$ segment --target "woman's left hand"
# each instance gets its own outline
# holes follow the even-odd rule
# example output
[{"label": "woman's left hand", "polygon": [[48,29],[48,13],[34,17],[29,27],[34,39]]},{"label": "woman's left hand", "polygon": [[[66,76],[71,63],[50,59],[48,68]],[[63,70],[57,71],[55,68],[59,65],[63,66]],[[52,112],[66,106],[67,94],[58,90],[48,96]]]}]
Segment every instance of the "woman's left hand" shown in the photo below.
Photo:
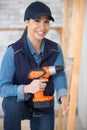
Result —
[{"label": "woman's left hand", "polygon": [[63,96],[62,98],[61,96],[61,107],[63,112],[63,116],[68,116],[69,110],[68,101],[67,100],[67,96]]}]

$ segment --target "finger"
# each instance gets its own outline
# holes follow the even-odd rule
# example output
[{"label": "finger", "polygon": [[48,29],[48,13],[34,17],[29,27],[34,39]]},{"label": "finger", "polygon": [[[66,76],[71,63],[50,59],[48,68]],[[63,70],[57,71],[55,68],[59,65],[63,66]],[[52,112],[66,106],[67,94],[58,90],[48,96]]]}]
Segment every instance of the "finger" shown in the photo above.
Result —
[{"label": "finger", "polygon": [[43,91],[45,90],[45,87],[41,86],[40,85],[40,90]]},{"label": "finger", "polygon": [[40,87],[42,88],[46,88],[47,83],[46,85],[46,83],[42,83]]},{"label": "finger", "polygon": [[40,79],[40,80],[42,83],[47,82],[48,82],[48,79]]},{"label": "finger", "polygon": [[40,88],[40,91],[44,91],[45,89],[44,88]]},{"label": "finger", "polygon": [[69,113],[69,109],[67,107],[66,110],[63,110],[63,114],[64,116],[68,116]]},{"label": "finger", "polygon": [[68,116],[68,112],[64,111],[63,112],[63,116]]}]

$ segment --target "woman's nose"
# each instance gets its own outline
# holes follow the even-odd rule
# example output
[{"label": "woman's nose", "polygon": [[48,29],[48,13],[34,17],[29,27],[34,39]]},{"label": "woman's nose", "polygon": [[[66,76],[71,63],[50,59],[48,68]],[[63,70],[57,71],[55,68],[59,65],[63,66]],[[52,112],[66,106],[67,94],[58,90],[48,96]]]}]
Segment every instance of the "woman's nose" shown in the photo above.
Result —
[{"label": "woman's nose", "polygon": [[42,22],[41,21],[40,26],[43,30],[45,28],[45,24],[46,23]]}]

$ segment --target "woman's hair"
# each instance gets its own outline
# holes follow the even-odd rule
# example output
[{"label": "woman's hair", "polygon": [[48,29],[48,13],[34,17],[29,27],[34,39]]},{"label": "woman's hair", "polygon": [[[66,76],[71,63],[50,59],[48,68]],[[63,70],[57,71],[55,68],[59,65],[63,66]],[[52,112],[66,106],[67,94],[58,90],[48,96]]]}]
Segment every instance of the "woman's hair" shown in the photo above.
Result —
[{"label": "woman's hair", "polygon": [[27,32],[27,26],[24,30],[24,31],[21,38],[24,38],[22,37],[26,36]]}]

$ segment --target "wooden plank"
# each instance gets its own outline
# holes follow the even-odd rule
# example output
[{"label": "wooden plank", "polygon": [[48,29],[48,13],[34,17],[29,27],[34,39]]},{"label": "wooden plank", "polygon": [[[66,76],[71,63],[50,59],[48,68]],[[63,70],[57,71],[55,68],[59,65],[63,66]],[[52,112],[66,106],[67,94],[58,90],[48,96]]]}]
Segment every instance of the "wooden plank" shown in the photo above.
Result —
[{"label": "wooden plank", "polygon": [[58,34],[60,37],[60,46],[62,42],[61,43],[62,39],[62,27],[51,27],[51,29],[55,30]]},{"label": "wooden plank", "polygon": [[65,4],[64,9],[65,7],[64,12],[64,17],[63,24],[62,37],[62,48],[64,56],[64,61],[66,61],[66,54],[68,53],[66,53],[68,42],[68,28],[69,22],[70,8],[70,0],[65,0]]},{"label": "wooden plank", "polygon": [[78,76],[79,68],[78,70],[79,66],[79,63],[78,65],[74,64],[73,68],[72,77],[71,86],[70,99],[69,111],[69,115],[68,120],[67,130],[74,130],[75,119],[76,107],[77,94],[78,90]]},{"label": "wooden plank", "polygon": [[80,59],[82,44],[82,39],[84,20],[85,2],[86,4],[85,0],[74,0],[73,8],[72,21],[71,30],[70,41],[70,45],[69,50],[68,57],[75,58],[75,60],[78,60],[77,63],[79,62],[80,64]]},{"label": "wooden plank", "polygon": [[62,124],[63,126],[62,121],[62,110],[60,105],[58,112],[58,116],[57,129],[55,130],[62,130]]},{"label": "wooden plank", "polygon": [[86,4],[85,0],[74,0],[73,12],[72,21],[71,33],[70,44],[69,57],[75,58],[74,59],[74,64],[72,78],[71,85],[70,100],[69,114],[68,123],[67,130],[74,130],[75,119],[76,109],[77,96],[78,90],[78,82],[79,78],[80,62],[81,52],[82,44],[83,28],[84,22],[85,2]]},{"label": "wooden plank", "polygon": [[30,121],[28,120],[22,120],[21,123],[21,130],[30,130]]},{"label": "wooden plank", "polygon": [[1,28],[0,26],[0,31],[15,31],[20,30],[21,31],[25,29],[21,27],[20,28],[16,28],[12,27],[14,28],[7,27]]},{"label": "wooden plank", "polygon": [[[68,86],[67,98],[67,102],[66,100],[67,104],[69,104],[70,99],[70,95],[71,85],[72,77],[73,67],[74,65],[72,61],[71,66],[70,73],[69,73]],[[67,121],[67,117],[63,117],[63,125],[62,130],[65,130],[66,129]]]},{"label": "wooden plank", "polygon": [[62,27],[52,27],[51,25],[50,29],[55,30],[58,34],[58,36],[59,34],[61,38],[62,34]]},{"label": "wooden plank", "polygon": [[0,130],[3,130],[3,116],[1,114],[0,119]]},{"label": "wooden plank", "polygon": [[[65,130],[66,129],[67,121],[67,117],[65,117],[62,115],[62,111],[61,106],[58,111],[58,120],[56,128],[57,127],[55,130]],[[67,99],[66,103],[67,102],[68,105],[70,97],[71,84],[72,78],[73,66],[74,66],[73,62],[72,62],[70,70],[68,84],[68,88]]]},{"label": "wooden plank", "polygon": [[[70,0],[65,0],[65,2],[64,6],[65,4],[64,9],[64,16],[63,27],[62,32],[61,45],[63,51],[64,59],[64,63],[66,60],[66,52],[68,40],[67,41],[68,37],[68,27],[69,23],[68,25],[69,21],[69,16],[70,12],[69,14],[70,10]],[[64,124],[64,122],[66,122],[62,115],[62,110],[60,106],[58,113],[58,119],[57,130],[64,130],[65,126],[63,126],[67,123]],[[64,121],[62,120],[64,119]]]}]

